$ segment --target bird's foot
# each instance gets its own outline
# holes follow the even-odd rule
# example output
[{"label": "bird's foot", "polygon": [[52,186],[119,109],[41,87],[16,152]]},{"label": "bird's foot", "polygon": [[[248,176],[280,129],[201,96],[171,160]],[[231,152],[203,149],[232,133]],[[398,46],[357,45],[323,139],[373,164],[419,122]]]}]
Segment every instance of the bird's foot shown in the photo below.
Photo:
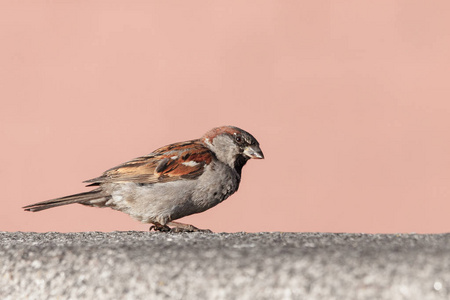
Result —
[{"label": "bird's foot", "polygon": [[212,231],[208,229],[200,229],[194,226],[189,224],[185,224],[176,222],[170,222],[166,225],[172,226],[170,228],[170,232],[176,233],[187,232],[197,232],[212,233]]},{"label": "bird's foot", "polygon": [[171,230],[171,228],[169,226],[165,225],[157,224],[152,225],[149,229],[149,231],[155,230],[153,231],[157,232],[170,232]]}]

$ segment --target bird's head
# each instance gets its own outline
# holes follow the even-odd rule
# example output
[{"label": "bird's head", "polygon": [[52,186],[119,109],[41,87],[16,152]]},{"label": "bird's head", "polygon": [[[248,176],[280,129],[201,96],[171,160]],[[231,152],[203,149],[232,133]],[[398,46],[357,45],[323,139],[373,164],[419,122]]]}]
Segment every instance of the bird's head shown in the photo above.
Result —
[{"label": "bird's head", "polygon": [[240,173],[241,169],[249,159],[263,159],[264,157],[257,140],[249,133],[239,128],[232,126],[221,126],[213,129],[207,132],[201,139],[202,142],[212,151],[213,151],[217,158],[224,163],[236,169]]}]

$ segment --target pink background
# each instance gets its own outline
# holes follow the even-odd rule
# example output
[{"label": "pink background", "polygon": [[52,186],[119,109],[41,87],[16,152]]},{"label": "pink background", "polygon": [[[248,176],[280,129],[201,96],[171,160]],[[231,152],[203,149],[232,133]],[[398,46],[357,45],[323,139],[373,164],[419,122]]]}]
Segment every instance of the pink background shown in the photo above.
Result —
[{"label": "pink background", "polygon": [[182,219],[199,227],[220,231],[318,231],[341,232],[449,232],[450,225],[450,1],[220,1],[1,1],[0,6],[0,84],[1,194],[0,231],[86,231],[147,230],[149,226],[138,222],[119,212],[73,205],[36,213],[23,212],[20,206],[86,190],[81,181],[100,175],[104,170],[170,143],[199,137],[212,127],[230,123],[248,130],[259,140],[266,157],[264,161],[250,161],[244,169],[240,191],[225,202],[207,212]]}]

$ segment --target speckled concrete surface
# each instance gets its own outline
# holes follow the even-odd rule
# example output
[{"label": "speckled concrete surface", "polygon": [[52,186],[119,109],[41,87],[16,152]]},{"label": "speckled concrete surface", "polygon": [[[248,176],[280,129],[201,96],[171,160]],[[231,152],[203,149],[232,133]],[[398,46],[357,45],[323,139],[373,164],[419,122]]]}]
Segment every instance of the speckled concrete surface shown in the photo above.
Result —
[{"label": "speckled concrete surface", "polygon": [[43,233],[1,232],[0,237],[0,287],[0,299],[422,299],[450,299],[450,234],[434,235],[384,235],[305,233],[215,233],[193,233],[171,234],[147,232],[77,233]]}]

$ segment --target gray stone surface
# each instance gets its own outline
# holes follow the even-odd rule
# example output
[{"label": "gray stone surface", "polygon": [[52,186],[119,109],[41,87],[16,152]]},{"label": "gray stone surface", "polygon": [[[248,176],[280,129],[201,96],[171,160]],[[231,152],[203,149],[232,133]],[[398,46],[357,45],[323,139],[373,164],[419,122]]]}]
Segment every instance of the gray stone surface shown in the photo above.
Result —
[{"label": "gray stone surface", "polygon": [[0,236],[0,288],[0,299],[422,299],[450,299],[450,234],[433,235],[402,234],[398,235],[335,234],[323,233],[211,233],[193,233],[171,234],[149,232],[75,233],[43,233],[2,232]]}]

